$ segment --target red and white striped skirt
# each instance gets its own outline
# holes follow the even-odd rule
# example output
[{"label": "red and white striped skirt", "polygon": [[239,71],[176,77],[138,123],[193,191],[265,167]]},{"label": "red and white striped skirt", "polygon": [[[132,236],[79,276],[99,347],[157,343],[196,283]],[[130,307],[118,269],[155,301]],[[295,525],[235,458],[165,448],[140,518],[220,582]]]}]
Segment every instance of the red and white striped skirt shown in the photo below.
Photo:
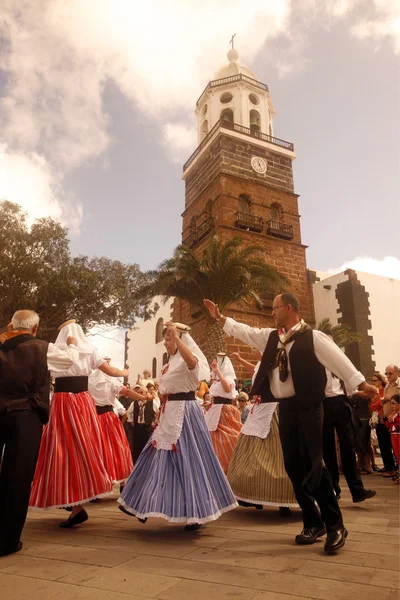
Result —
[{"label": "red and white striped skirt", "polygon": [[110,478],[113,483],[122,483],[128,478],[133,468],[132,456],[127,437],[124,429],[117,415],[112,411],[103,414],[98,417],[99,418],[103,448],[103,459],[105,467]]},{"label": "red and white striped skirt", "polygon": [[30,499],[30,506],[40,509],[70,506],[88,502],[92,499],[112,493],[112,483],[103,461],[103,451],[99,421],[93,398],[88,392],[75,393],[59,392],[54,394],[51,405],[49,422],[44,429]]},{"label": "red and white striped skirt", "polygon": [[220,418],[217,429],[214,431],[210,431],[213,447],[216,454],[225,473],[227,473],[230,461],[232,457],[233,451],[239,438],[240,432],[242,427],[240,411],[232,405],[224,405],[222,407]]}]

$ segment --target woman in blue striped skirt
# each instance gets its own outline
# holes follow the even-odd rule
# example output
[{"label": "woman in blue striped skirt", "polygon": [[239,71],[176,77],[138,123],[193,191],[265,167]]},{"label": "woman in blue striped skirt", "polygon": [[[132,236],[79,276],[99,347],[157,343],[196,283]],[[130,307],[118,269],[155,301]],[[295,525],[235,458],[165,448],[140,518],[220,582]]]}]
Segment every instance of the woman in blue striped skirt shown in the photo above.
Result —
[{"label": "woman in blue striped skirt", "polygon": [[193,531],[205,523],[218,519],[223,513],[235,508],[237,504],[225,475],[214,452],[202,411],[195,399],[195,392],[199,382],[209,376],[209,366],[205,357],[188,332],[190,328],[181,324],[168,323],[164,332],[165,346],[169,356],[169,362],[164,366],[160,380],[160,394],[163,398],[160,421],[147,445],[142,452],[126,484],[119,500],[122,511],[135,516],[143,522],[149,517],[163,518],[172,523],[185,523],[185,530]]}]

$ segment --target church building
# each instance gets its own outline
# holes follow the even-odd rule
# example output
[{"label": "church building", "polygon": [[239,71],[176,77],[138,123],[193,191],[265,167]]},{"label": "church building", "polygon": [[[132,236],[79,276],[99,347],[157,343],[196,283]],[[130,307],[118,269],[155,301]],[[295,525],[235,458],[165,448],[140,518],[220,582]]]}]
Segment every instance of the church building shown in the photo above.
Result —
[{"label": "church building", "polygon": [[[290,280],[290,288],[300,299],[304,319],[313,326],[315,322],[312,288],[308,278],[305,253],[306,248],[301,239],[298,197],[294,189],[292,162],[296,157],[293,143],[275,137],[274,124],[275,112],[268,86],[251,70],[240,63],[238,51],[232,47],[227,54],[228,63],[217,71],[200,96],[196,104],[198,146],[183,166],[183,179],[185,183],[185,205],[183,214],[182,243],[198,254],[204,249],[212,232],[216,232],[223,241],[238,235],[248,244],[259,244],[265,248],[268,263],[275,267]],[[173,320],[191,324],[194,338],[201,346],[204,342],[205,329],[203,316],[186,303],[176,300],[171,308]],[[264,297],[263,309],[252,307],[247,310],[236,308],[225,313],[253,326],[272,326],[271,310],[273,297]],[[158,341],[145,366],[153,365],[153,377],[159,376],[162,365],[162,340],[151,334],[148,344],[153,344],[154,336]],[[228,352],[240,351],[246,359],[255,362],[255,356],[249,348],[234,340],[228,338]],[[156,331],[161,318],[158,314],[152,321],[152,328]],[[140,334],[135,330],[128,337],[135,338]],[[143,328],[147,331],[151,324],[144,323]],[[134,368],[128,352],[128,362]]]}]

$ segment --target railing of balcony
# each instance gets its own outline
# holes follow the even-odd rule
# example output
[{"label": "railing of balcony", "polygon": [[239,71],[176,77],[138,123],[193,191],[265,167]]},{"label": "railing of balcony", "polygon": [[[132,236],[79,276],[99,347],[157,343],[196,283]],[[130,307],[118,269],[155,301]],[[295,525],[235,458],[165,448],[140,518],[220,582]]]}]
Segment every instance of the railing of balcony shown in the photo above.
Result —
[{"label": "railing of balcony", "polygon": [[194,247],[198,243],[210,232],[213,230],[215,221],[213,217],[207,213],[202,213],[196,221],[196,225],[195,229],[188,232],[182,243],[186,246],[190,248]]},{"label": "railing of balcony", "polygon": [[258,131],[254,131],[249,128],[243,126],[223,119],[219,119],[207,135],[185,163],[182,170],[185,171],[219,128],[228,129],[246,135],[246,136],[262,140],[288,150],[294,151],[294,147],[293,143],[266,134]]},{"label": "railing of balcony", "polygon": [[239,74],[223,78],[209,82],[209,83],[206,87],[197,101],[196,106],[198,106],[202,99],[209,89],[226,85],[234,82],[241,81],[245,81],[253,86],[268,92],[269,90],[267,85],[260,82],[242,74]]},{"label": "railing of balcony", "polygon": [[248,213],[236,212],[236,226],[239,227],[251,229],[251,230],[262,231],[264,226],[262,217],[256,216]]},{"label": "railing of balcony", "polygon": [[293,225],[281,223],[277,221],[269,220],[267,222],[267,226],[266,230],[267,234],[278,237],[289,239],[293,239]]}]

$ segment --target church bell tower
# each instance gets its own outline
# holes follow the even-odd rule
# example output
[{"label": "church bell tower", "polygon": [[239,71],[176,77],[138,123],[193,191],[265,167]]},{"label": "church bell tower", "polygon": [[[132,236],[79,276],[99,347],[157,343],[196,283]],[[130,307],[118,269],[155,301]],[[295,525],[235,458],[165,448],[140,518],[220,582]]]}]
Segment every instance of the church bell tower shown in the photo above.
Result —
[{"label": "church bell tower", "polygon": [[[305,254],[306,246],[302,245],[298,207],[298,196],[294,191],[292,163],[296,157],[293,144],[274,136],[274,109],[268,87],[254,72],[240,63],[238,51],[232,47],[227,54],[228,64],[218,70],[197,101],[195,110],[198,126],[198,146],[183,167],[183,178],[185,182],[185,209],[183,213],[182,243],[198,252],[202,251],[212,231],[216,231],[223,241],[239,234],[245,242],[261,244],[267,252],[268,262],[289,278],[292,290],[300,299],[302,317],[313,325],[314,315],[312,289],[308,279]],[[272,326],[271,312],[272,298],[265,298],[264,309],[253,308],[248,311],[234,310],[227,313],[253,326]],[[182,303],[175,303],[175,318],[191,324],[197,341],[201,343],[203,330],[201,316]],[[229,351],[244,350],[233,342],[229,342]]]}]

